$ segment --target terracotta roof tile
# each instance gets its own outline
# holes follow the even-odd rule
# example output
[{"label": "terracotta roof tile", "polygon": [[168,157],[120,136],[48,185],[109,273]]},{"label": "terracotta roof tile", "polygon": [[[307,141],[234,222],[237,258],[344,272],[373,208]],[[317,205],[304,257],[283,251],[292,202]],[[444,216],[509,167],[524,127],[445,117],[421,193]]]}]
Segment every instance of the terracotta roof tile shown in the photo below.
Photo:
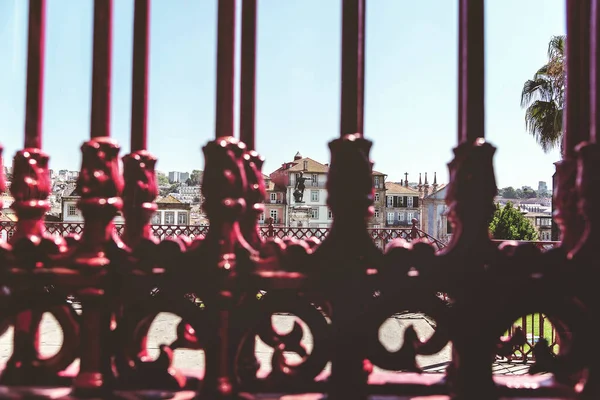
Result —
[{"label": "terracotta roof tile", "polygon": [[386,194],[407,194],[418,195],[419,193],[418,191],[412,188],[403,186],[398,183],[394,182],[386,182],[385,185],[386,189],[388,193]]},{"label": "terracotta roof tile", "polygon": [[183,204],[183,203],[171,195],[168,195],[164,197],[157,200],[156,201],[157,205],[158,203],[167,204]]},{"label": "terracotta roof tile", "polygon": [[[327,173],[329,169],[327,165],[320,163],[307,157],[294,161],[295,165],[286,171],[295,172],[320,173]],[[304,168],[304,161],[307,161],[307,165],[306,170]]]}]

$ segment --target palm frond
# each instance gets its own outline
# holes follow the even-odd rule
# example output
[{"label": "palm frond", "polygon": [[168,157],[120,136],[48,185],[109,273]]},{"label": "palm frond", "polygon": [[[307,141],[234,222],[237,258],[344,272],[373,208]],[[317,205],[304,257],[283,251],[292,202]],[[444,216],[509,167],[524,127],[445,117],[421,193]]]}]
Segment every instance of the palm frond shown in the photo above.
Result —
[{"label": "palm frond", "polygon": [[533,101],[540,100],[547,102],[554,101],[554,88],[552,83],[550,79],[546,78],[539,77],[533,80],[529,80],[525,82],[522,90],[521,99],[521,107],[524,108],[530,106]]},{"label": "palm frond", "polygon": [[548,101],[536,100],[527,108],[525,118],[526,128],[535,138],[545,152],[547,152],[554,148],[559,144],[562,137],[562,110],[559,109],[554,101]]},{"label": "palm frond", "polygon": [[566,35],[560,35],[556,36],[553,36],[550,40],[547,53],[550,60],[560,58],[564,58],[565,53],[566,39]]}]

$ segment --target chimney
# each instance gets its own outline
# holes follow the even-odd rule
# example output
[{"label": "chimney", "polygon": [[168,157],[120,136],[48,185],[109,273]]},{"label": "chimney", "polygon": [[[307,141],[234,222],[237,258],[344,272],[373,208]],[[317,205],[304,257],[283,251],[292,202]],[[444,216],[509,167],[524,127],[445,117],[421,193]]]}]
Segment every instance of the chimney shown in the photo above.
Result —
[{"label": "chimney", "polygon": [[437,176],[435,171],[434,173],[434,179],[432,187],[432,191],[435,192],[436,192],[438,184],[437,183]]},{"label": "chimney", "polygon": [[405,172],[404,174],[405,176],[404,186],[407,187],[408,187],[408,173]]},{"label": "chimney", "polygon": [[423,187],[422,182],[421,172],[420,174],[419,172],[419,180],[418,185],[417,187],[419,192],[422,192]]}]

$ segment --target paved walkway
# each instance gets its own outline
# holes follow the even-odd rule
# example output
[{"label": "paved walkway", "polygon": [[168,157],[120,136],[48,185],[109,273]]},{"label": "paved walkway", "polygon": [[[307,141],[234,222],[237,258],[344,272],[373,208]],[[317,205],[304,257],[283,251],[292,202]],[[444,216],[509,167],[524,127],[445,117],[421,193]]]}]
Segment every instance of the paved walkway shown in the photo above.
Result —
[{"label": "paved walkway", "polygon": [[[429,321],[419,314],[407,314],[388,319],[383,325],[380,331],[380,339],[383,345],[392,351],[398,349],[404,330],[412,324],[420,339],[424,340],[431,336],[434,329]],[[160,314],[153,324],[148,342],[150,355],[155,358],[158,354],[158,348],[160,344],[172,342],[176,336],[175,330],[180,318],[170,314]],[[49,356],[55,354],[62,342],[62,334],[56,321],[49,314],[43,317],[40,339],[42,356]],[[449,344],[439,353],[432,356],[417,356],[417,363],[426,372],[443,372],[449,362],[451,355],[451,348]],[[204,367],[204,359],[201,351],[187,350],[175,350],[174,367],[185,369],[198,369]],[[257,339],[256,351],[261,365],[261,375],[269,373],[272,349]],[[495,373],[504,374],[526,374],[528,366],[520,363],[495,363],[493,369]],[[0,339],[0,364],[4,364],[12,352],[12,327]],[[293,326],[294,316],[279,315],[272,318],[276,330],[282,333],[288,332]],[[308,333],[308,329],[304,325],[305,335],[303,342],[310,352],[312,346],[312,336]],[[324,372],[329,372],[329,364]],[[375,371],[382,371],[376,367]],[[292,354],[290,362],[294,358]]]}]

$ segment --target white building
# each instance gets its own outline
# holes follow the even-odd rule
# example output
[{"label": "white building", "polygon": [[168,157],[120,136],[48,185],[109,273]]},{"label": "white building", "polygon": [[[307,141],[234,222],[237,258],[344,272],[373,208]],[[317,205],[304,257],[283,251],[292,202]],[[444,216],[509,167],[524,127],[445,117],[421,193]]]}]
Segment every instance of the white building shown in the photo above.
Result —
[{"label": "white building", "polygon": [[187,203],[193,203],[200,198],[201,190],[201,186],[189,186],[185,184],[181,184],[177,190],[177,193],[171,194],[176,198],[182,202]]},{"label": "white building", "polygon": [[168,195],[157,200],[158,209],[151,220],[151,224],[156,225],[190,225],[190,216],[191,208],[190,204],[183,203],[171,195]]},{"label": "white building", "polygon": [[[61,200],[61,221],[69,223],[84,223],[84,218],[80,211],[77,207],[77,203],[80,197],[76,187],[68,196],[63,196]],[[124,223],[124,217],[120,214],[113,219],[114,223],[120,224]]]},{"label": "white building", "polygon": [[[326,203],[327,199],[326,180],[327,182],[328,164],[322,164],[309,158],[304,157],[298,152],[295,156],[293,161],[285,163],[277,170],[271,174],[271,179],[275,185],[285,187],[287,203],[284,219],[282,223],[290,227],[302,226],[306,227],[306,220],[308,220],[308,227],[329,227],[332,222],[332,215]],[[294,196],[295,186],[301,174],[304,179],[305,188],[302,200],[298,203]],[[304,208],[310,206],[310,215],[306,218],[293,217],[302,214],[301,212],[295,212],[295,210]],[[271,208],[269,217],[279,221],[282,216],[271,214],[279,211],[275,208]]]},{"label": "white building", "polygon": [[185,182],[190,177],[189,173],[185,172],[172,171],[168,173],[168,178],[170,182]]}]

